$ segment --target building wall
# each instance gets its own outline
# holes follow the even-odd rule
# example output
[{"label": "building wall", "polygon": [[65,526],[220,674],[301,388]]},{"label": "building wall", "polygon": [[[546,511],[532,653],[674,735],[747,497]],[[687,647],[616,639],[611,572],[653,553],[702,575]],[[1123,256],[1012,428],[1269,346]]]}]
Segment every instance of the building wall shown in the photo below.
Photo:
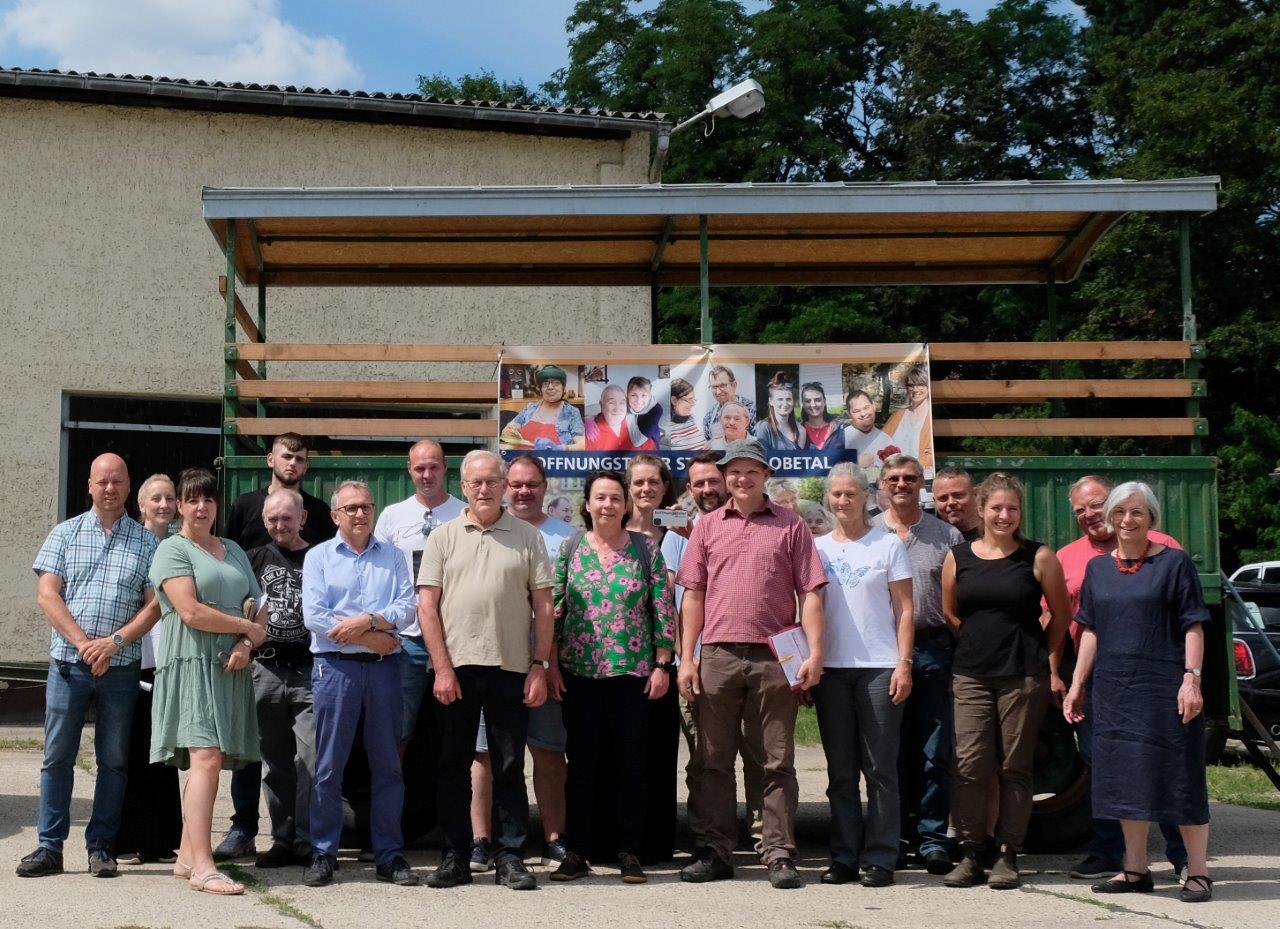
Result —
[{"label": "building wall", "polygon": [[[643,183],[647,171],[648,136],[640,132],[621,142],[0,98],[0,218],[0,307],[7,386],[0,394],[0,457],[6,477],[0,484],[0,637],[7,643],[2,661],[39,660],[47,654],[48,626],[34,605],[33,557],[58,515],[61,399],[64,392],[215,399],[221,392],[224,307],[215,287],[225,262],[201,216],[200,187]],[[304,341],[540,342],[647,341],[648,293],[641,289],[569,288],[468,290],[438,289],[322,289],[269,293],[268,332],[274,339]],[[423,377],[423,368],[347,366],[342,375]],[[272,376],[335,376],[334,367],[300,364],[274,370]],[[475,367],[447,372],[452,377],[493,375]]]}]

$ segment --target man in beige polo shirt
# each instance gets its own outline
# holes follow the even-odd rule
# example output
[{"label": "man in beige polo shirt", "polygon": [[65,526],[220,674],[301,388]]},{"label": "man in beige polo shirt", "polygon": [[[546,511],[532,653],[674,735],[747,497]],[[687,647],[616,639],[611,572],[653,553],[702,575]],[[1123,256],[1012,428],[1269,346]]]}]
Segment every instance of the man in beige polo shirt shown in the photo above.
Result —
[{"label": "man in beige polo shirt", "polygon": [[546,673],[553,633],[552,572],[539,529],[506,513],[501,504],[506,487],[502,460],[492,452],[476,450],[465,456],[460,473],[468,506],[460,517],[435,530],[427,539],[418,579],[418,615],[434,669],[433,692],[440,750],[437,780],[437,809],[446,839],[441,864],[427,882],[431,887],[450,887],[471,882],[470,772],[481,710],[485,715],[494,784],[496,882],[517,889],[534,889],[536,880],[523,863],[521,850],[528,830],[528,802],[523,768],[528,709],[543,704],[547,693]]}]

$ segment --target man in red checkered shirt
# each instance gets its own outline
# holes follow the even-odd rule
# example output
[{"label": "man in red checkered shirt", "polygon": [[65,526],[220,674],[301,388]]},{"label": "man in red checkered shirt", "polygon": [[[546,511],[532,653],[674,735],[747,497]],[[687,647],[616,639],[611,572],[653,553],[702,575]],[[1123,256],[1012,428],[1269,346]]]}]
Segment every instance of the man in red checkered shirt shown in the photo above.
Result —
[{"label": "man in red checkered shirt", "polygon": [[[827,579],[807,525],[795,512],[771,503],[763,490],[772,470],[760,441],[748,439],[729,444],[720,463],[732,499],[721,508],[702,517],[694,527],[676,579],[685,589],[682,605],[682,655],[690,657],[679,666],[679,689],[688,701],[697,701],[700,726],[698,751],[702,758],[708,847],[680,872],[682,880],[696,883],[733,877],[732,856],[737,836],[735,762],[740,726],[759,727],[765,751],[762,858],[775,888],[797,888],[803,884],[794,864],[798,785],[794,763],[794,729],[799,700],[768,644],[769,637],[794,625],[797,597],[800,601],[800,620],[811,654],[796,674],[804,691],[817,684],[822,672],[823,613],[821,591]],[[693,658],[700,635],[701,656]]]}]

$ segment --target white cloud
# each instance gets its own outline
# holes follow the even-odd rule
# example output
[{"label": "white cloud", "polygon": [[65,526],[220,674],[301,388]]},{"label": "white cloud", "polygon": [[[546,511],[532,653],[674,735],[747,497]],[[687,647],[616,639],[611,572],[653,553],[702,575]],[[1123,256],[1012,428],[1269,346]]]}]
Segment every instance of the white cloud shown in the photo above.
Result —
[{"label": "white cloud", "polygon": [[0,19],[0,44],[9,43],[47,52],[62,70],[141,74],[181,78],[353,88],[361,77],[343,42],[332,36],[307,35],[281,17],[279,0],[80,0],[21,0]]}]

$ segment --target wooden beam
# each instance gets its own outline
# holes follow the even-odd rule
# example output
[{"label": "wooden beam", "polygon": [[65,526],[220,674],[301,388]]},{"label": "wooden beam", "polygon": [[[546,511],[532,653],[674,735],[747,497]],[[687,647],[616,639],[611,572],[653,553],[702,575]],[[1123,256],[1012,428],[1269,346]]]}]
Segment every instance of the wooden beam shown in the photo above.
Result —
[{"label": "wooden beam", "polygon": [[254,367],[242,359],[236,359],[233,363],[239,376],[246,381],[260,380],[260,376]]},{"label": "wooden beam", "polygon": [[1202,420],[1190,418],[1125,418],[1103,419],[1068,418],[1056,419],[961,419],[933,420],[934,437],[962,438],[977,437],[1026,437],[1081,436],[1098,437],[1121,436],[1193,436],[1201,434]]},{"label": "wooden beam", "polygon": [[229,420],[237,435],[271,436],[286,432],[315,436],[341,436],[434,437],[439,436],[488,438],[498,436],[498,422],[491,419],[439,419],[421,418],[399,419],[293,418],[274,418],[242,417]]},{"label": "wooden beam", "polygon": [[553,362],[564,365],[651,364],[691,364],[706,360],[706,354],[701,346],[680,344],[644,345],[608,344],[560,344],[552,345],[506,346],[502,348],[504,363],[534,363]]},{"label": "wooden beam", "polygon": [[498,387],[495,381],[427,381],[423,380],[327,381],[293,380],[263,380],[238,385],[239,396],[244,399],[308,401],[389,402],[435,402],[496,404],[498,400]]},{"label": "wooden beam", "polygon": [[809,344],[717,344],[709,358],[710,362],[773,363],[830,363],[876,364],[924,360],[926,350],[923,343],[856,344],[837,343],[813,343]]},{"label": "wooden beam", "polygon": [[360,361],[396,362],[496,362],[501,347],[495,344],[457,345],[344,343],[272,343],[238,343],[234,346],[240,358],[249,361],[333,361],[337,362]]},{"label": "wooden beam", "polygon": [[1068,341],[1064,342],[976,342],[930,343],[930,358],[936,361],[1038,361],[1061,360],[1136,360],[1167,359],[1184,360],[1191,357],[1192,343],[1184,341]]},{"label": "wooden beam", "polygon": [[[260,343],[264,341],[259,329],[243,304],[237,293],[234,299],[234,310],[236,318],[246,335],[252,342]],[[219,276],[219,294],[225,298],[227,286],[227,280],[225,276]]]},{"label": "wooden beam", "polygon": [[942,380],[933,382],[932,393],[934,402],[957,403],[997,403],[1041,400],[1060,398],[1188,398],[1203,393],[1203,381],[1171,379],[1114,379]]}]

